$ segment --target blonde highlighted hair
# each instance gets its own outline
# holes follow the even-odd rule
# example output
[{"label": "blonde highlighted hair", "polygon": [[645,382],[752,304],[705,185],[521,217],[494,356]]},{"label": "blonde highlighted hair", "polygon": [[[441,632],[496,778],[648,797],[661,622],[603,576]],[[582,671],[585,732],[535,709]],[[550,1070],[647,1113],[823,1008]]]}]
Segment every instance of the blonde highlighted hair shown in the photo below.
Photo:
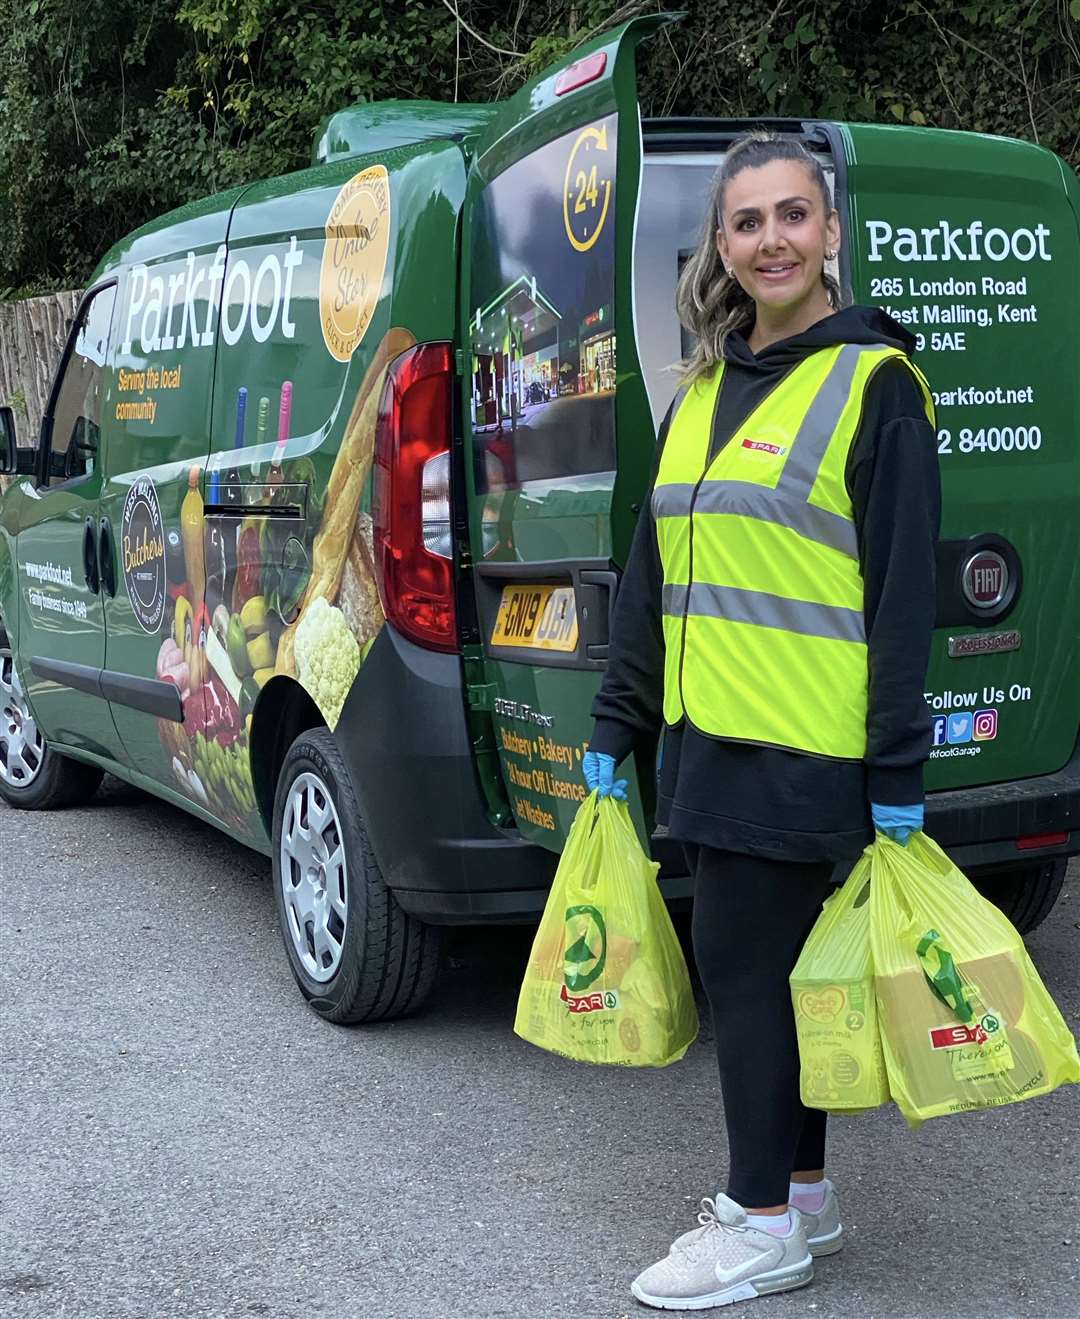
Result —
[{"label": "blonde highlighted hair", "polygon": [[[728,275],[716,246],[715,231],[722,226],[724,195],[728,182],[744,169],[761,167],[775,160],[792,160],[804,165],[821,194],[826,215],[834,207],[821,163],[799,141],[757,129],[731,146],[712,184],[701,240],[681,273],[676,290],[676,310],[680,321],[696,338],[694,349],[682,366],[682,382],[688,384],[709,373],[722,358],[726,339],[734,330],[743,330],[752,325],[755,318],[754,302],[733,276]],[[820,276],[833,309],[841,307],[841,291],[838,282],[823,268]]]}]

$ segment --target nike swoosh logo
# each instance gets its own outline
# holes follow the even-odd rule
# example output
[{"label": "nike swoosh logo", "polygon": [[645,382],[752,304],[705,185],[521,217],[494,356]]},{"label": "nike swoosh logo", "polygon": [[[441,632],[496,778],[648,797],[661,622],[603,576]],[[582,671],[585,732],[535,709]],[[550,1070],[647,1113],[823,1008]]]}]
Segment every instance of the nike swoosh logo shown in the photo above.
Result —
[{"label": "nike swoosh logo", "polygon": [[753,1271],[757,1261],[752,1260],[731,1269],[726,1269],[718,1264],[714,1266],[714,1272],[719,1282],[725,1286],[733,1284],[743,1279],[748,1273]]}]

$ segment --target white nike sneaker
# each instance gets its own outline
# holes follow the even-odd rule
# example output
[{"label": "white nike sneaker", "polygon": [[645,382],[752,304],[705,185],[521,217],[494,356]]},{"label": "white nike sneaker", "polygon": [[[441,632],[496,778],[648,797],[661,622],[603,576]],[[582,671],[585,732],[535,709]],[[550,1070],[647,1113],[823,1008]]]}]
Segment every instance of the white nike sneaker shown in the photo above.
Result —
[{"label": "white nike sneaker", "polygon": [[825,1199],[821,1209],[815,1213],[798,1207],[794,1204],[790,1207],[801,1216],[804,1222],[806,1236],[811,1255],[817,1257],[836,1253],[843,1248],[843,1227],[840,1219],[836,1194],[831,1182],[826,1179],[825,1186]]},{"label": "white nike sneaker", "polygon": [[748,1226],[746,1211],[724,1194],[702,1200],[698,1219],[700,1226],[676,1238],[667,1256],[642,1272],[630,1287],[636,1299],[648,1305],[671,1310],[693,1310],[717,1307],[771,1293],[802,1287],[813,1280],[813,1262],[807,1243],[804,1223],[799,1214],[792,1214],[793,1228],[785,1238]]}]

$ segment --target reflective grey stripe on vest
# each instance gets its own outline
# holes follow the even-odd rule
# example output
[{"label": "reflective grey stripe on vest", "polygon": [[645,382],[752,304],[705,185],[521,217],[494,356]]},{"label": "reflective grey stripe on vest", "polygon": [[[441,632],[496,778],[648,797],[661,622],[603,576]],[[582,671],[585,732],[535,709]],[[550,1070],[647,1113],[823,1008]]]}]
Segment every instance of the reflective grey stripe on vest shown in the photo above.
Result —
[{"label": "reflective grey stripe on vest", "polygon": [[776,488],[786,495],[806,499],[816,480],[818,473],[851,391],[851,386],[865,345],[847,344],[841,350],[817,392],[800,426]]},{"label": "reflective grey stripe on vest", "polygon": [[843,347],[815,395],[792,444],[790,454],[775,489],[751,482],[702,480],[698,486],[687,483],[668,484],[655,488],[652,505],[654,517],[689,517],[691,511],[705,513],[732,513],[785,526],[807,539],[837,550],[856,561],[859,555],[854,524],[847,518],[810,504],[807,500],[849,397],[853,380],[864,346],[850,344]]},{"label": "reflective grey stripe on vest", "polygon": [[865,644],[865,627],[862,610],[795,600],[768,593],[695,582],[689,589],[685,585],[665,584],[662,590],[662,610],[665,615],[680,618],[698,616],[722,618],[729,621],[779,629],[788,632]]},{"label": "reflective grey stripe on vest", "polygon": [[700,488],[688,483],[664,485],[653,491],[653,519],[664,517],[689,517],[695,488],[699,493],[693,507],[695,513],[724,513],[743,516],[781,525],[814,542],[836,550],[855,560],[859,557],[856,531],[853,523],[840,515],[752,482],[720,480],[701,482]]}]

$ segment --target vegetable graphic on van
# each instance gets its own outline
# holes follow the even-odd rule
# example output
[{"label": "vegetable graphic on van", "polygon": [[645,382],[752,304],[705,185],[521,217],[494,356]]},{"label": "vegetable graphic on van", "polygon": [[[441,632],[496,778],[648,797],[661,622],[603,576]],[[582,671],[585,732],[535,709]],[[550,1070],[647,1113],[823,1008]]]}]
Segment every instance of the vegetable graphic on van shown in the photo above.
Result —
[{"label": "vegetable graphic on van", "polygon": [[[444,925],[536,918],[584,787],[579,770],[620,581],[685,343],[672,298],[714,171],[747,124],[709,118],[640,120],[634,50],[671,20],[649,15],[597,35],[506,102],[478,105],[401,101],[343,108],[319,128],[309,170],[239,186],[144,225],[106,253],[79,307],[35,448],[17,448],[13,413],[0,408],[0,472],[14,480],[0,497],[0,796],[16,808],[39,809],[84,801],[108,769],[270,857],[284,950],[299,989],[316,1012],[338,1023],[388,1019],[418,1009],[434,984]],[[819,157],[833,191],[843,233],[836,274],[846,298],[882,304],[923,339],[917,355],[936,388],[944,503],[935,642],[925,691],[957,695],[937,704],[926,828],[1023,929],[1050,911],[1080,836],[1080,694],[1072,680],[1080,621],[1080,560],[1063,552],[1080,517],[1080,368],[1074,290],[1080,286],[1080,182],[1047,150],[983,135],[805,119],[777,124]],[[658,860],[667,897],[690,892],[681,851],[652,829],[654,749],[643,746],[629,777],[633,818]],[[584,927],[572,977],[587,977],[601,946]],[[1024,691],[1024,718],[989,719],[1010,691]],[[765,470],[777,447],[756,433],[747,441]],[[969,564],[1003,564],[999,575],[964,575]]]}]

